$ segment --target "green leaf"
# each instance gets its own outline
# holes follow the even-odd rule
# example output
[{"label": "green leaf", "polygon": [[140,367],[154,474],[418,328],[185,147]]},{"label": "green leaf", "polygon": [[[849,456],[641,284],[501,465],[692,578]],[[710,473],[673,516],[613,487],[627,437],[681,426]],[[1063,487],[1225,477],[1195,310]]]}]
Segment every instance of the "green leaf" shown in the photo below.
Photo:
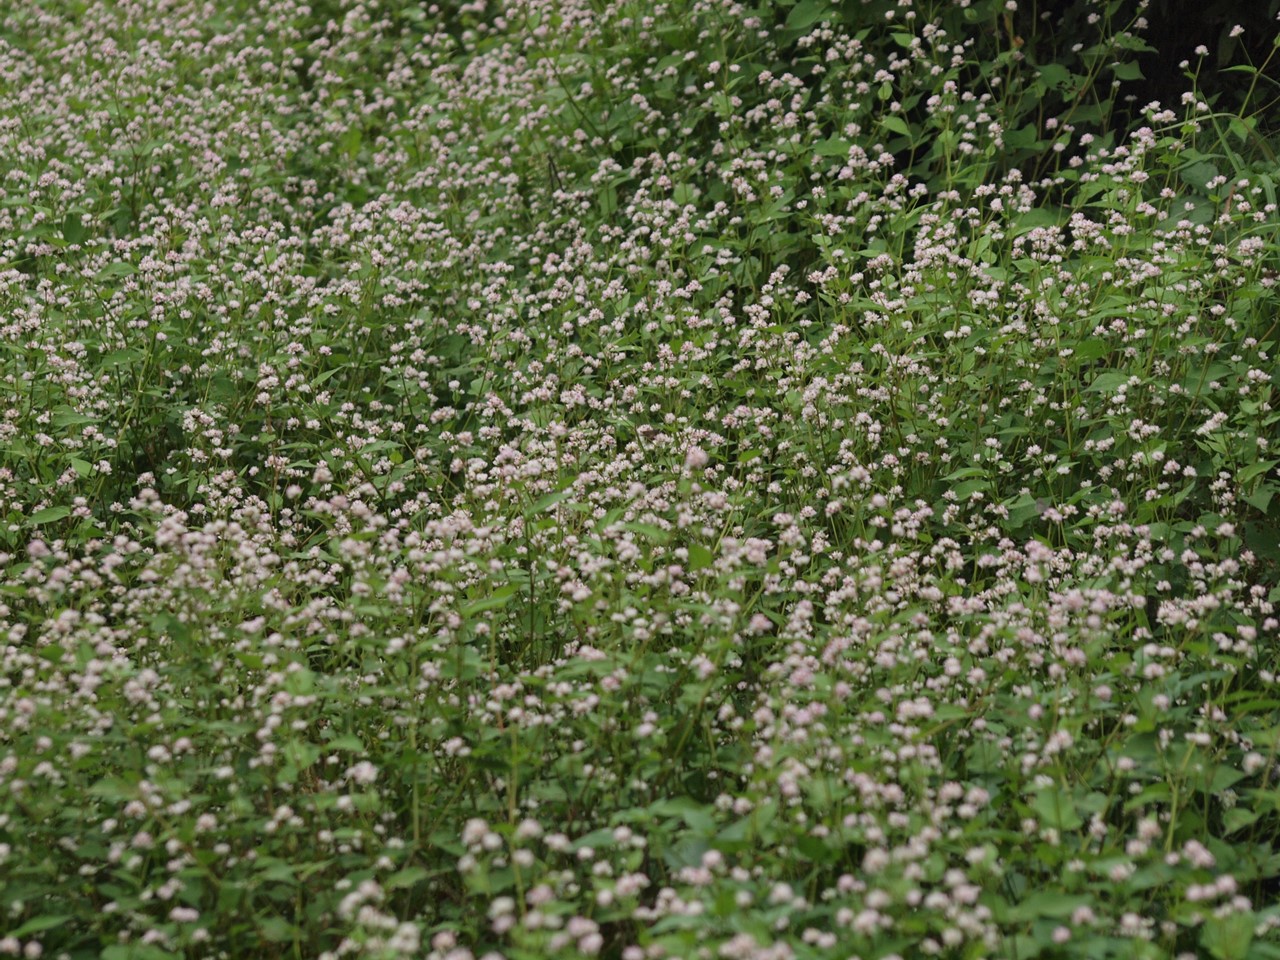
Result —
[{"label": "green leaf", "polygon": [[1091,905],[1091,898],[1083,895],[1072,895],[1048,891],[1040,891],[1033,894],[1014,906],[1009,912],[1009,919],[1017,921],[1027,921],[1043,918],[1061,918],[1069,916],[1078,908]]},{"label": "green leaf", "polygon": [[10,936],[21,938],[60,926],[74,918],[64,915],[42,915],[27,921],[15,929],[9,931]]},{"label": "green leaf", "polygon": [[1219,175],[1219,171],[1215,165],[1207,161],[1200,161],[1182,168],[1179,173],[1183,181],[1189,185],[1203,192],[1207,189],[1208,182]]},{"label": "green leaf", "polygon": [[269,917],[259,922],[258,929],[266,941],[274,943],[285,943],[295,941],[300,935],[299,929],[280,917]]},{"label": "green leaf", "polygon": [[386,889],[406,889],[414,887],[430,876],[429,871],[421,867],[414,866],[404,868],[392,874],[382,883]]},{"label": "green leaf", "polygon": [[814,25],[828,15],[830,8],[825,0],[802,0],[790,11],[784,28],[789,31],[803,31]]},{"label": "green leaf", "polygon": [[189,642],[191,635],[190,627],[173,614],[168,612],[161,612],[152,617],[151,624],[152,630],[158,635],[166,636],[180,643]]},{"label": "green leaf", "polygon": [[515,584],[510,583],[501,587],[489,595],[472,601],[464,605],[459,611],[465,616],[469,616],[506,605],[516,593],[517,589]]},{"label": "green leaf", "polygon": [[64,406],[53,414],[52,421],[55,425],[60,427],[86,424],[98,422],[96,417],[78,413],[71,408]]},{"label": "green leaf", "polygon": [[546,495],[533,504],[531,511],[533,513],[540,513],[548,511],[552,507],[567,499],[573,492],[569,489],[564,489]]},{"label": "green leaf", "polygon": [[136,799],[138,795],[137,784],[120,778],[111,777],[100,780],[89,787],[87,792],[92,795],[114,800],[127,800]]},{"label": "green leaf", "polygon": [[1254,479],[1265,474],[1280,464],[1280,459],[1271,459],[1273,460],[1260,461],[1243,468],[1239,472],[1237,479],[1241,485],[1245,485]]},{"label": "green leaf", "polygon": [[611,848],[618,845],[611,828],[600,828],[576,839],[571,848],[575,852],[584,848],[590,848],[594,850]]},{"label": "green leaf", "polygon": [[1046,88],[1061,91],[1068,89],[1072,83],[1072,76],[1066,67],[1055,63],[1050,63],[1037,68],[1041,80]]},{"label": "green leaf", "polygon": [[1218,795],[1232,787],[1246,776],[1242,771],[1225,764],[1219,764],[1213,770],[1212,778],[1206,792],[1212,795]]},{"label": "green leaf", "polygon": [[114,278],[134,275],[137,271],[137,267],[131,263],[120,261],[114,261],[101,269],[94,277],[95,281],[109,280]]},{"label": "green leaf", "polygon": [[886,114],[880,118],[881,124],[891,132],[910,137],[911,132],[906,122],[900,117],[894,114]]},{"label": "green leaf", "polygon": [[1102,338],[1090,338],[1074,344],[1072,358],[1077,361],[1098,359],[1108,356],[1112,350],[1112,345]]},{"label": "green leaf", "polygon": [[1032,801],[1031,806],[1043,824],[1060,831],[1068,831],[1077,829],[1083,825],[1083,819],[1078,813],[1072,796],[1060,787],[1049,787],[1040,791]]},{"label": "green leaf", "polygon": [[359,753],[364,753],[366,748],[363,742],[358,737],[349,734],[347,735],[339,736],[328,742],[327,746],[333,750],[345,751]]},{"label": "green leaf", "polygon": [[840,138],[831,138],[817,142],[814,146],[813,151],[817,156],[847,158],[851,145],[848,140]]},{"label": "green leaf", "polygon": [[1223,835],[1229,835],[1249,827],[1259,819],[1261,815],[1260,811],[1252,810],[1241,807],[1235,807],[1225,812],[1223,816]]},{"label": "green leaf", "polygon": [[688,547],[689,565],[690,571],[697,571],[711,566],[713,562],[713,555],[710,549],[704,546],[695,544]]},{"label": "green leaf", "polygon": [[1064,219],[1064,212],[1056,207],[1037,206],[1020,215],[1014,222],[1016,226],[1012,230],[1012,236],[1018,237],[1040,227],[1059,227]]},{"label": "green leaf", "polygon": [[1262,483],[1252,492],[1244,496],[1245,501],[1262,513],[1267,513],[1274,495],[1280,488],[1270,483]]},{"label": "green leaf", "polygon": [[1025,149],[1033,147],[1040,141],[1039,133],[1035,124],[1029,124],[1006,132],[1003,138],[1006,147],[1017,149]]},{"label": "green leaf", "polygon": [[1234,912],[1225,917],[1209,917],[1201,931],[1200,943],[1215,960],[1245,960],[1254,936],[1256,920],[1252,912]]},{"label": "green leaf", "polygon": [[172,953],[152,944],[130,943],[132,944],[113,944],[104,948],[99,955],[100,960],[179,960],[180,955]]},{"label": "green leaf", "polygon": [[1123,81],[1134,81],[1143,79],[1143,75],[1140,67],[1136,62],[1124,62],[1112,64],[1111,68],[1112,72],[1116,79]]},{"label": "green leaf", "polygon": [[143,358],[143,352],[134,348],[122,348],[107,353],[102,357],[101,364],[105,366],[120,366],[129,365]]},{"label": "green leaf", "polygon": [[311,382],[313,388],[322,384],[339,373],[347,369],[346,365],[340,365],[323,371],[314,378]]},{"label": "green leaf", "polygon": [[1086,390],[1090,392],[1114,393],[1118,391],[1120,387],[1128,383],[1129,375],[1116,371],[1105,371],[1095,378]]},{"label": "green leaf", "polygon": [[34,525],[41,525],[55,522],[64,518],[71,514],[71,508],[67,506],[56,506],[47,508],[37,511],[30,516],[29,520]]},{"label": "green leaf", "polygon": [[70,212],[65,215],[62,225],[62,232],[64,237],[69,244],[80,244],[88,234],[83,224],[81,216],[78,212]]},{"label": "green leaf", "polygon": [[657,801],[648,807],[650,814],[658,816],[679,817],[691,829],[703,835],[710,835],[715,831],[716,821],[713,812],[714,808],[708,805],[700,804],[688,797],[677,797]]},{"label": "green leaf", "polygon": [[258,871],[257,877],[268,882],[294,885],[297,881],[295,865],[285,861],[277,860],[266,864]]},{"label": "green leaf", "polygon": [[681,183],[676,186],[672,192],[672,197],[674,202],[681,207],[695,203],[698,195],[697,189],[693,184],[685,183]]},{"label": "green leaf", "polygon": [[342,148],[348,157],[354,158],[358,155],[363,136],[363,130],[358,126],[352,125],[345,131],[340,140]]}]

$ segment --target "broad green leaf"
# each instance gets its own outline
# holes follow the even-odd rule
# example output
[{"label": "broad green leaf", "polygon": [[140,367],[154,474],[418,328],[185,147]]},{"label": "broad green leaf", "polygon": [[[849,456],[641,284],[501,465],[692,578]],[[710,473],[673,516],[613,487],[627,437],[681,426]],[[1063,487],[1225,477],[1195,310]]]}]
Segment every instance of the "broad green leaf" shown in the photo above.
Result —
[{"label": "broad green leaf", "polygon": [[24,938],[34,934],[59,927],[74,919],[73,917],[66,915],[43,915],[32,918],[16,928],[9,931],[9,935],[18,938]]},{"label": "broad green leaf", "polygon": [[801,0],[791,11],[787,18],[785,26],[788,31],[802,31],[807,29],[820,21],[829,14],[830,8],[826,0]]},{"label": "broad green leaf", "polygon": [[689,564],[690,571],[697,571],[711,566],[713,562],[713,555],[710,549],[701,545],[694,544],[688,548]]},{"label": "broad green leaf", "polygon": [[894,114],[886,114],[880,118],[880,122],[885,128],[894,133],[910,137],[911,131],[907,124],[901,117]]},{"label": "broad green leaf", "polygon": [[1215,960],[1245,960],[1254,937],[1255,917],[1251,911],[1230,913],[1225,917],[1210,916],[1205,922],[1201,932],[1200,943]]},{"label": "broad green leaf", "polygon": [[1237,806],[1225,812],[1223,816],[1223,834],[1229,836],[1254,824],[1261,816],[1261,812]]},{"label": "broad green leaf", "polygon": [[1115,371],[1106,371],[1096,376],[1087,389],[1090,392],[1096,392],[1112,394],[1118,391],[1120,387],[1126,384],[1130,378],[1128,374]]},{"label": "broad green leaf", "polygon": [[83,224],[81,216],[78,212],[70,212],[65,215],[62,225],[63,236],[69,244],[80,244],[88,234]]},{"label": "broad green leaf", "polygon": [[1010,920],[1027,921],[1042,918],[1051,918],[1055,919],[1067,917],[1081,907],[1090,906],[1092,901],[1089,896],[1068,894],[1051,891],[1037,891],[1014,906],[1010,911]]},{"label": "broad green leaf", "polygon": [[471,616],[475,614],[505,606],[517,592],[516,584],[506,584],[487,596],[476,599],[462,606],[459,611],[465,616]]},{"label": "broad green leaf", "polygon": [[1077,810],[1072,796],[1062,788],[1054,786],[1042,789],[1031,802],[1031,806],[1043,824],[1060,831],[1068,831],[1078,829],[1084,822]]},{"label": "broad green leaf", "polygon": [[430,876],[430,872],[422,867],[413,866],[404,868],[392,874],[382,883],[386,889],[408,889],[416,886]]},{"label": "broad green leaf", "polygon": [[67,506],[54,506],[37,511],[30,516],[29,520],[34,525],[41,525],[51,523],[68,517],[71,513],[71,508]]},{"label": "broad green leaf", "polygon": [[271,943],[286,943],[293,942],[301,936],[301,931],[284,919],[277,917],[269,917],[258,921],[258,929],[265,940]]}]

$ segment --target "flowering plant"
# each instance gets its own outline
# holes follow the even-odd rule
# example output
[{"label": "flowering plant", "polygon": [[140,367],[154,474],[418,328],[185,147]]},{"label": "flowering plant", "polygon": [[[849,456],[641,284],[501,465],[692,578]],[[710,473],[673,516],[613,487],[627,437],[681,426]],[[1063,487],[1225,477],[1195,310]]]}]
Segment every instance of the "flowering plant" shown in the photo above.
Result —
[{"label": "flowering plant", "polygon": [[1263,960],[1280,956],[1280,726],[1276,700],[1280,513],[1274,359],[1280,299],[1268,62],[1241,63],[1239,97],[1206,97],[1207,53],[1189,55],[1177,102],[1126,102],[1149,48],[1145,3],[963,0],[479,0],[475,2],[60,0],[0,9],[0,375],[8,388],[0,429],[0,956],[158,960],[180,957],[678,958],[1169,957]]}]

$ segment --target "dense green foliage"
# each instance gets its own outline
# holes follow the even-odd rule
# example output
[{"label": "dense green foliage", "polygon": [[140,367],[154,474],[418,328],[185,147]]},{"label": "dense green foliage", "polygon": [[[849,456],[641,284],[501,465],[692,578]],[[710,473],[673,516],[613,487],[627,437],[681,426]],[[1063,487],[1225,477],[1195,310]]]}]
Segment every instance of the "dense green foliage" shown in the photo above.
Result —
[{"label": "dense green foliage", "polygon": [[0,10],[0,643],[0,955],[136,960],[363,956],[777,960],[949,958],[1280,958],[1279,413],[1273,406],[1280,268],[1272,115],[1274,38],[1232,35],[1187,62],[1178,103],[1136,103],[1149,30],[1141,3],[962,0],[492,0],[488,2],[52,0]]}]

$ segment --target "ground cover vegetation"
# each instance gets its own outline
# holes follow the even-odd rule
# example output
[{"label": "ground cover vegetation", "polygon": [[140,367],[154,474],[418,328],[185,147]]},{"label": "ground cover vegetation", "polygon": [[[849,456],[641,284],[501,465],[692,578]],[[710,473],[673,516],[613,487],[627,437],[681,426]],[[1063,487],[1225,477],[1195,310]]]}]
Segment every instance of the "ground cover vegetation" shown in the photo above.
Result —
[{"label": "ground cover vegetation", "polygon": [[504,2],[45,0],[0,11],[0,956],[124,959],[361,957],[795,960],[948,957],[1280,958],[1280,699],[1277,695],[1280,419],[1273,386],[1278,322],[1274,35],[1233,29],[1179,56],[1183,95],[1156,104],[1142,98],[1151,11],[1129,0],[757,0],[508,0]]}]

